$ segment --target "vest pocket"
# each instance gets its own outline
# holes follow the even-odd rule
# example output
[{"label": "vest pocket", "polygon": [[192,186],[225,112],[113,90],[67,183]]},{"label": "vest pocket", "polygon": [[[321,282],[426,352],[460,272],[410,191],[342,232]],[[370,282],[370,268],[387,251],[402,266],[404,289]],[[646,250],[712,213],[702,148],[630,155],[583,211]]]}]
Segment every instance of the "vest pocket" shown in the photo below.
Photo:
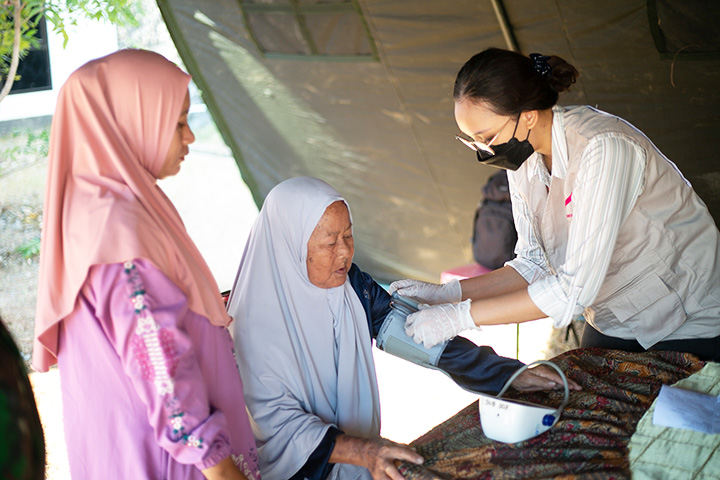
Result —
[{"label": "vest pocket", "polygon": [[623,289],[621,294],[607,300],[606,305],[620,323],[624,323],[634,332],[637,340],[644,348],[648,348],[664,338],[685,322],[686,314],[680,298],[676,292],[668,287],[656,273],[649,272],[633,281],[633,284]]}]

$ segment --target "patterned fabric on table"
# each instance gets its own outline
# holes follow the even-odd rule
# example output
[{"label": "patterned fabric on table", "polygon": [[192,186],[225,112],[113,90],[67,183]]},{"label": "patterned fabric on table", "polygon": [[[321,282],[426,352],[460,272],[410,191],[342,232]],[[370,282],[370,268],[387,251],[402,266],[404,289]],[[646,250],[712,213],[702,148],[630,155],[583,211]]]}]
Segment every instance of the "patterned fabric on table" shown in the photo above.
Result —
[{"label": "patterned fabric on table", "polygon": [[[551,359],[567,376],[582,386],[583,391],[570,393],[570,400],[557,424],[546,433],[517,444],[505,444],[485,438],[480,424],[477,401],[473,403],[410,444],[426,459],[423,467],[404,463],[400,471],[409,479],[542,479],[546,478],[577,479],[630,479],[627,445],[640,419],[658,394],[662,384],[672,384],[700,370],[705,364],[692,355],[675,352],[652,352],[636,353],[599,349],[577,349]],[[503,397],[520,399],[534,403],[557,407],[563,399],[563,391],[522,393],[511,390]]]}]

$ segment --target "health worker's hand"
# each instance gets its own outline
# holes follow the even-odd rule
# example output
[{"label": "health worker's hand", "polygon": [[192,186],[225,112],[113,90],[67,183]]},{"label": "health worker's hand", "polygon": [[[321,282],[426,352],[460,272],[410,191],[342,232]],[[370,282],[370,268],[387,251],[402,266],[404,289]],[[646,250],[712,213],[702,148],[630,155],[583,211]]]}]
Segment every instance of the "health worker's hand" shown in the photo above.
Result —
[{"label": "health worker's hand", "polygon": [[405,279],[392,282],[389,288],[389,294],[396,292],[400,295],[413,298],[423,303],[432,305],[446,303],[459,303],[462,299],[462,289],[458,279],[454,279],[447,283],[443,284],[436,284],[410,279]]},{"label": "health worker's hand", "polygon": [[471,302],[469,299],[456,304],[447,303],[433,306],[423,304],[419,305],[419,311],[408,316],[405,325],[405,331],[417,343],[423,343],[424,347],[428,348],[453,338],[458,334],[466,330],[477,328],[470,313]]}]

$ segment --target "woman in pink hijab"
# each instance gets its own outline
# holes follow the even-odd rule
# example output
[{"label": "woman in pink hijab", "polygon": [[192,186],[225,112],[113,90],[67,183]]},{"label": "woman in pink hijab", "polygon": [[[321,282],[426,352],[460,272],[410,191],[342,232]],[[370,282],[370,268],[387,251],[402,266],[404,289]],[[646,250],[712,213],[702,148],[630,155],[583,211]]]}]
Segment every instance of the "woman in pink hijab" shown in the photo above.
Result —
[{"label": "woman in pink hijab", "polygon": [[211,272],[187,233],[175,208],[155,181],[176,174],[195,137],[187,124],[190,76],[158,54],[140,50],[124,50],[87,63],[72,74],[61,90],[52,124],[42,238],[33,366],[43,372],[57,362],[61,378],[66,440],[72,479],[146,479],[259,478],[255,445],[243,401],[243,389],[232,351],[233,342],[226,327],[230,322]]}]

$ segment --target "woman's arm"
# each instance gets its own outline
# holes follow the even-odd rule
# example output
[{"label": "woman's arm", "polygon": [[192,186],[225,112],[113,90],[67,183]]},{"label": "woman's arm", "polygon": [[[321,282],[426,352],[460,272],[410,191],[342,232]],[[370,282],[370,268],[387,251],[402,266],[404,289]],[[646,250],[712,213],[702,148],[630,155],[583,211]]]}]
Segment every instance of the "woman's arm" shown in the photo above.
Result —
[{"label": "woman's arm", "polygon": [[[505,266],[491,272],[462,280],[452,280],[444,284],[437,284],[411,279],[397,280],[390,285],[390,293],[396,292],[400,295],[413,298],[422,303],[433,305],[445,303],[455,303],[468,299],[473,300],[491,297],[527,288],[529,282],[513,268],[509,266]],[[529,267],[525,264],[520,266],[526,269]],[[536,270],[542,270],[537,266],[532,266]]]},{"label": "woman's arm", "polygon": [[[472,299],[472,306],[439,306],[419,312],[409,317],[409,323],[415,323],[414,335],[429,346],[451,337],[469,326],[517,323],[551,316],[558,328],[564,327],[587,306],[592,304],[604,279],[613,252],[620,227],[631,211],[642,189],[645,165],[644,152],[631,139],[618,135],[606,135],[589,142],[570,197],[574,211],[570,223],[564,264],[556,266],[557,274],[540,276],[538,242],[528,216],[523,213],[528,207],[514,198],[513,206],[519,231],[518,249],[524,257],[510,262],[519,268],[526,270],[522,276],[512,267],[506,266],[496,271],[461,282],[463,299]],[[445,334],[433,333],[442,323],[446,323]]]},{"label": "woman's arm", "polygon": [[471,304],[470,313],[476,326],[521,323],[547,317],[545,313],[538,308],[531,298],[528,292],[526,283],[524,288],[495,296],[473,300]]},{"label": "woman's arm", "polygon": [[214,409],[209,398],[209,386],[197,359],[204,353],[196,348],[197,338],[191,338],[185,327],[186,322],[208,321],[188,310],[187,297],[171,280],[147,261],[140,259],[121,265],[106,265],[92,267],[100,272],[96,278],[102,279],[113,278],[113,287],[101,282],[94,288],[98,301],[96,313],[106,330],[126,374],[132,383],[135,393],[146,406],[148,414],[147,420],[159,445],[177,462],[192,465],[202,471],[225,461],[218,472],[231,472],[231,466],[227,465],[232,449],[225,413]]},{"label": "woman's arm", "polygon": [[636,142],[624,135],[614,134],[604,134],[592,139],[585,148],[571,193],[566,202],[566,212],[571,215],[568,227],[568,238],[563,264],[555,266],[556,274],[548,275],[531,285],[528,290],[531,298],[547,316],[553,318],[556,327],[560,328],[565,326],[586,307],[594,303],[606,276],[616,245],[620,229],[632,211],[644,187],[646,153]]},{"label": "woman's arm", "polygon": [[[437,367],[444,371],[459,385],[463,388],[479,392],[498,392],[509,377],[524,364],[516,359],[499,356],[491,347],[478,345],[462,337],[455,337],[449,341],[438,361]],[[376,337],[380,328],[391,309],[389,305],[391,298],[384,289],[373,280],[371,276],[359,270],[354,264],[350,274],[350,280],[367,314],[372,336]],[[520,389],[545,389],[555,387],[557,383],[551,383],[530,371],[526,371],[512,384]],[[505,272],[508,278],[513,278],[512,272]]]},{"label": "woman's arm", "polygon": [[508,266],[504,266],[489,273],[461,280],[460,282],[462,290],[462,300],[470,299],[474,301],[480,299],[494,297],[509,293],[527,289],[529,283],[513,268]]}]

